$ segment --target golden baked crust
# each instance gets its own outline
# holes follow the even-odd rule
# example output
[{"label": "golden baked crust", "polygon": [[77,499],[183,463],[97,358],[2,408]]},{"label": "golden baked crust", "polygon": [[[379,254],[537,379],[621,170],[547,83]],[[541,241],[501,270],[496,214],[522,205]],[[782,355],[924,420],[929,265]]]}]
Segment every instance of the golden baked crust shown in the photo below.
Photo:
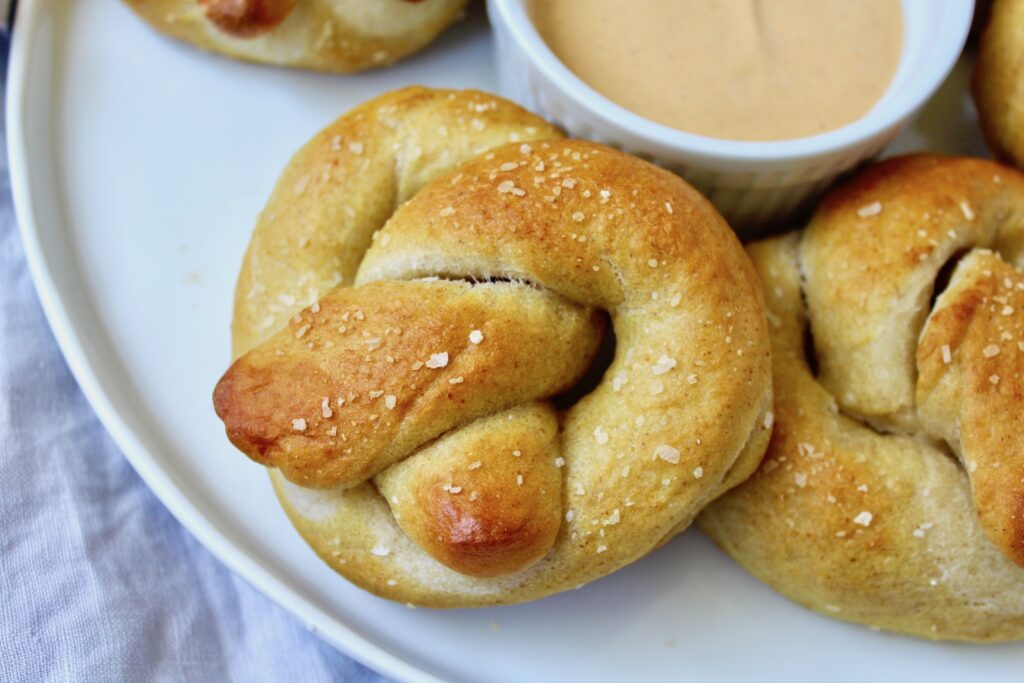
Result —
[{"label": "golden baked crust", "polygon": [[[586,583],[634,561],[687,526],[700,508],[754,471],[767,442],[771,386],[766,322],[755,274],[734,235],[710,204],[678,177],[628,155],[591,143],[561,140],[550,126],[504,100],[477,93],[409,89],[383,96],[347,114],[315,137],[287,166],[257,226],[238,283],[233,331],[238,359],[215,392],[215,404],[233,441],[254,458],[275,466],[272,477],[281,502],[299,531],[326,562],[355,583],[386,598],[423,605],[454,607],[522,602]],[[594,357],[608,318],[616,331],[617,350],[601,384],[563,414],[544,399],[575,383]]]},{"label": "golden baked crust", "polygon": [[[504,575],[535,563],[554,546],[562,519],[562,477],[556,462],[559,455],[558,423],[553,413],[540,404],[525,404],[474,422],[376,475],[375,482],[384,498],[390,501],[396,521],[411,539],[452,569],[470,576],[490,577]],[[520,455],[487,459],[486,468],[480,453],[516,453]],[[521,485],[510,486],[521,472],[526,472]],[[465,495],[451,495],[452,488],[459,488]]]},{"label": "golden baked crust", "polygon": [[972,89],[983,131],[991,149],[1002,159],[1024,167],[1024,0],[994,0],[989,21],[980,41],[978,56],[972,83]]},{"label": "golden baked crust", "polygon": [[141,17],[162,33],[193,44],[200,48],[242,60],[339,73],[347,73],[389,65],[425,47],[445,28],[460,16],[468,0],[125,0]]},{"label": "golden baked crust", "polygon": [[[748,249],[764,285],[771,332],[776,403],[774,433],[762,466],[753,477],[707,508],[698,523],[717,543],[756,576],[798,602],[830,616],[928,638],[986,641],[1024,638],[1024,557],[1021,553],[1024,456],[1024,282],[1021,240],[1024,235],[1024,175],[989,161],[916,155],[878,163],[826,198],[806,231],[754,244]],[[932,303],[933,289],[948,269],[950,282]]]},{"label": "golden baked crust", "polygon": [[[603,317],[548,293],[507,283],[439,282],[370,283],[364,286],[335,288],[319,299],[316,312],[305,308],[271,339],[238,359],[221,379],[214,396],[215,409],[228,428],[228,436],[239,449],[262,464],[279,469],[290,481],[316,489],[358,485],[449,430],[523,403],[544,399],[569,388],[581,378],[597,351],[604,327]],[[446,354],[444,367],[430,368],[430,358],[439,351]],[[475,329],[488,343],[473,344],[467,336]],[[334,412],[345,415],[340,427]],[[302,418],[301,430],[292,424]]]}]

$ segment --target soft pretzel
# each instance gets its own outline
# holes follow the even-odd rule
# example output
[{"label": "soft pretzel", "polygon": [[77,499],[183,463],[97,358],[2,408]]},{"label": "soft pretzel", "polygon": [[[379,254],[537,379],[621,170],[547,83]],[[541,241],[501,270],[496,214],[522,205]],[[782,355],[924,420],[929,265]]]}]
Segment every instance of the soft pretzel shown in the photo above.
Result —
[{"label": "soft pretzel", "polygon": [[425,47],[446,27],[460,16],[468,0],[125,0],[141,17],[162,33],[193,44],[205,50],[221,53],[242,60],[340,73],[347,73],[391,64]]},{"label": "soft pretzel", "polygon": [[752,245],[749,250],[764,285],[771,331],[776,402],[774,434],[762,465],[751,479],[707,508],[698,523],[718,544],[756,576],[797,601],[830,616],[928,638],[985,641],[1024,638],[1024,462],[1024,230],[1024,175],[991,161],[918,155],[881,162],[826,197],[806,231]]},{"label": "soft pretzel", "polygon": [[[233,444],[271,470],[277,494],[299,532],[331,567],[378,596],[421,605],[453,607],[522,602],[589,582],[640,558],[689,524],[701,507],[751,474],[767,445],[771,396],[767,327],[755,274],[734,235],[712,206],[681,179],[646,162],[597,144],[562,140],[548,124],[503,100],[480,93],[409,89],[383,96],[344,116],[312,139],[288,165],[256,227],[236,290],[234,337],[237,359],[218,385],[213,399]],[[577,384],[595,358],[609,321],[617,338],[613,360],[598,385],[564,413],[548,399]]]},{"label": "soft pretzel", "polygon": [[989,21],[981,39],[972,84],[973,93],[985,137],[993,151],[1004,159],[1024,168],[1024,0],[994,0]]}]

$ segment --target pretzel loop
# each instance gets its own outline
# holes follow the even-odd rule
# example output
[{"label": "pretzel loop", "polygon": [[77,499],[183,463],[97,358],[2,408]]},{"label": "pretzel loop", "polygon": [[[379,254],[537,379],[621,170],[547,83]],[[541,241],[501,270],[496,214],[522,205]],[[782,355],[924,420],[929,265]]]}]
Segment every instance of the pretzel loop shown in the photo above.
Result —
[{"label": "pretzel loop", "polygon": [[751,245],[749,250],[763,281],[771,319],[777,426],[763,464],[752,478],[701,513],[700,526],[751,572],[785,594],[828,615],[929,638],[988,641],[1024,638],[1024,311],[1024,174],[990,161],[919,154],[895,158],[875,165],[826,196],[805,231]]},{"label": "pretzel loop", "polygon": [[[216,388],[214,403],[232,441],[251,458],[272,467],[279,497],[300,532],[333,567],[364,587],[393,599],[432,605],[475,605],[522,601],[578,585],[632,562],[687,526],[700,507],[749,475],[767,444],[771,400],[766,328],[755,276],[733,234],[709,204],[679,178],[627,155],[590,143],[560,140],[549,126],[506,102],[476,94],[406,90],[365,105],[317,136],[287,168],[255,231],[236,294],[234,336],[239,357]],[[566,412],[558,412],[545,400],[577,384],[592,363],[610,319],[617,342],[602,382]]]}]

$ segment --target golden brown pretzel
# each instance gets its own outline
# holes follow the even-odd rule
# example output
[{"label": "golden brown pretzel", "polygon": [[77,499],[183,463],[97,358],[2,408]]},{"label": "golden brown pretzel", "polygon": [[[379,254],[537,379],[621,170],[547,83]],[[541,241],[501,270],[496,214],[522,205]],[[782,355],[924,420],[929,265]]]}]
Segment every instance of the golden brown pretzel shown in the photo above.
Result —
[{"label": "golden brown pretzel", "polygon": [[[236,360],[215,390],[215,404],[233,442],[251,457],[272,467],[278,495],[296,526],[323,559],[353,582],[391,599],[438,607],[522,602],[585,583],[633,562],[685,527],[705,504],[749,475],[763,452],[769,432],[770,374],[766,325],[755,275],[736,238],[710,204],[680,179],[634,157],[591,143],[561,140],[551,126],[504,100],[479,93],[408,89],[383,96],[345,115],[314,138],[287,166],[254,232],[237,289],[234,328]],[[616,353],[602,381],[567,412],[557,411],[547,399],[574,384],[588,368],[602,340],[607,319],[616,332]]]},{"label": "golden brown pretzel", "polygon": [[1024,174],[989,161],[914,155],[879,163],[832,193],[822,203],[806,231],[752,245],[749,250],[764,284],[771,328],[776,402],[774,435],[762,466],[751,479],[709,507],[699,519],[703,530],[753,574],[795,600],[831,616],[924,637],[983,641],[1024,638],[1024,541],[1024,251]]},{"label": "golden brown pretzel", "polygon": [[446,27],[460,16],[468,0],[125,0],[139,15],[159,31],[207,50],[250,61],[341,73],[347,73],[391,64],[425,47]]},{"label": "golden brown pretzel", "polygon": [[1024,0],[996,0],[992,5],[989,21],[980,41],[978,56],[972,83],[972,88],[984,133],[989,145],[998,156],[1024,168]]}]

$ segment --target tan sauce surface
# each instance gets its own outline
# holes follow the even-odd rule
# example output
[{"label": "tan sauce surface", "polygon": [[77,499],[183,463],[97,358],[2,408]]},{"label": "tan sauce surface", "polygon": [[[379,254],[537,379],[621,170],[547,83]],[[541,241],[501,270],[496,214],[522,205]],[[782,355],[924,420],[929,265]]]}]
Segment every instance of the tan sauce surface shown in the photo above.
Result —
[{"label": "tan sauce surface", "polygon": [[899,64],[903,38],[903,19],[899,0],[624,0],[531,0],[530,13],[542,37],[561,60],[586,83],[615,102],[647,118],[678,129],[707,136],[737,140],[783,140],[822,133],[849,124],[866,114],[885,92]]}]

